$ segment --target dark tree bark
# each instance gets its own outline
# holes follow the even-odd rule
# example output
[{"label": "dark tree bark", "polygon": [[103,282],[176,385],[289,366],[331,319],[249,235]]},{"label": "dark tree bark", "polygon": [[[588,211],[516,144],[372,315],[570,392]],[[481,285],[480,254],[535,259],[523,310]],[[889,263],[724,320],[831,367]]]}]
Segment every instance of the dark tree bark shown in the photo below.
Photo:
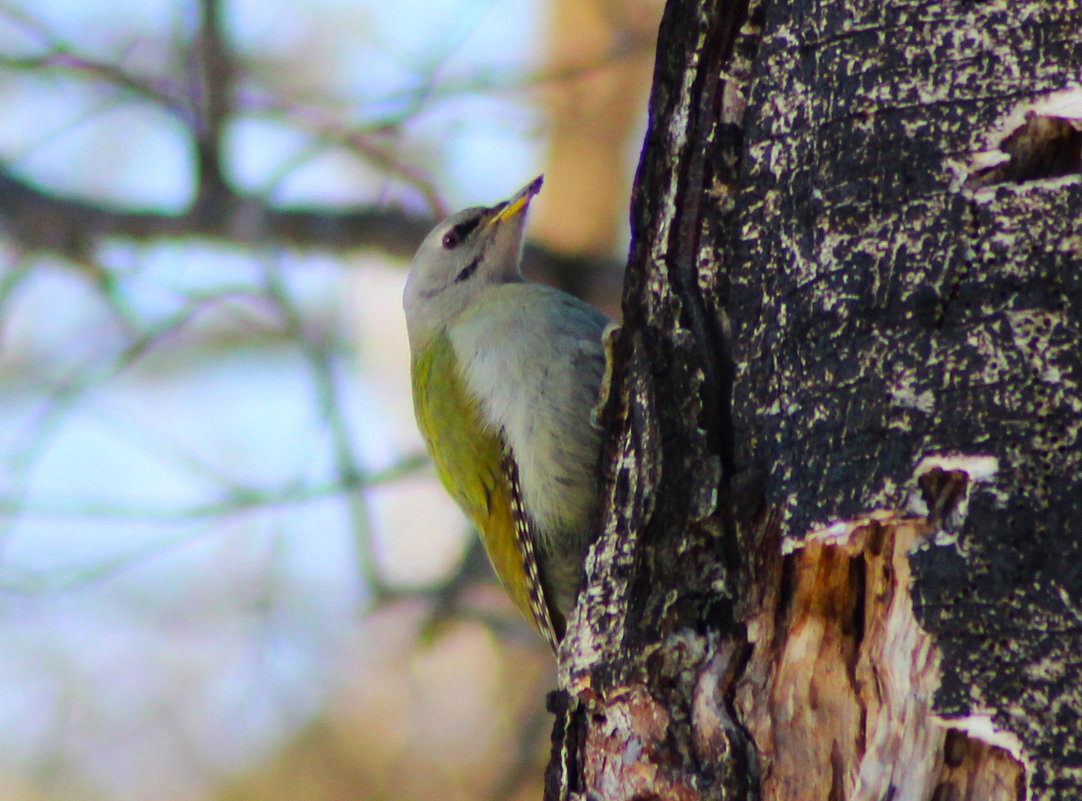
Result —
[{"label": "dark tree bark", "polygon": [[1082,454],[1082,90],[1082,46],[1082,6],[1075,2],[912,2],[670,0],[661,26],[648,130],[632,202],[632,234],[622,327],[611,340],[614,371],[603,414],[609,438],[601,469],[605,514],[586,571],[587,583],[563,646],[548,798],[990,799],[1078,799],[1082,795]]}]

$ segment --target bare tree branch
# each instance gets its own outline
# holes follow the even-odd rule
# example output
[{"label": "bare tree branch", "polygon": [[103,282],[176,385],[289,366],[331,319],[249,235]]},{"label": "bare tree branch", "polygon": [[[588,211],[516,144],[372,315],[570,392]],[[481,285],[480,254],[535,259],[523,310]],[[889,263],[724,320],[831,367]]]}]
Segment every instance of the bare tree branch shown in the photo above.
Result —
[{"label": "bare tree branch", "polygon": [[192,49],[193,93],[196,100],[195,131],[199,206],[211,211],[217,198],[228,196],[221,158],[221,147],[224,128],[231,112],[234,69],[232,57],[226,45],[221,25],[221,6],[219,0],[199,0],[200,18],[199,29]]},{"label": "bare tree branch", "polygon": [[[25,250],[54,253],[84,264],[91,261],[95,245],[107,238],[121,238],[143,243],[193,237],[242,244],[258,243],[332,252],[369,249],[408,259],[436,220],[396,209],[379,208],[333,209],[276,208],[257,198],[241,195],[226,188],[214,201],[214,214],[198,203],[184,213],[124,210],[95,202],[54,195],[0,168],[0,229]],[[535,245],[528,245],[523,262],[529,274],[588,297],[611,297],[623,268],[617,259],[569,256]]]}]

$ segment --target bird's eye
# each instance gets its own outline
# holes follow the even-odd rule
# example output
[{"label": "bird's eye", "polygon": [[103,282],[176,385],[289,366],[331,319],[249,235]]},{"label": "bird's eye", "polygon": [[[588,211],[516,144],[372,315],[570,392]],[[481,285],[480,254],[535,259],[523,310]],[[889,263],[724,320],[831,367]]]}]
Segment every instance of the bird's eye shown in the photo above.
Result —
[{"label": "bird's eye", "polygon": [[455,248],[471,234],[478,226],[481,220],[481,215],[476,215],[456,225],[443,237],[442,244],[443,248],[450,250]]}]

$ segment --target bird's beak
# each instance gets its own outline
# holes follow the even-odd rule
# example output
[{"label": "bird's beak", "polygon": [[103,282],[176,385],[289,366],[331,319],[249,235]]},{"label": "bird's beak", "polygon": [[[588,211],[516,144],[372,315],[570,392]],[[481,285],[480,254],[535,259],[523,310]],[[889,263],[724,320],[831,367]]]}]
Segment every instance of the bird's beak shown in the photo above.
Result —
[{"label": "bird's beak", "polygon": [[525,211],[534,195],[540,191],[543,181],[543,175],[539,175],[511,198],[503,204],[488,222],[486,227],[501,223],[517,216]]}]

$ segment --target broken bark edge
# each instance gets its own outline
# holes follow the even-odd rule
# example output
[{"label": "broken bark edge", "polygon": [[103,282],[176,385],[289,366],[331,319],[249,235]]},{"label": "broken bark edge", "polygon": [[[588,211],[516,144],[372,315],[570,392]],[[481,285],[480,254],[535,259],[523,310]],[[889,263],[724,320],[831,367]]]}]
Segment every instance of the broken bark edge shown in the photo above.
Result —
[{"label": "broken bark edge", "polygon": [[955,187],[978,193],[994,193],[996,188],[1005,184],[1024,185],[1054,184],[1057,179],[1067,178],[1076,180],[1082,172],[1082,86],[1074,86],[1068,89],[1024,100],[1016,104],[984,137],[984,148],[974,153],[967,164],[954,163]]},{"label": "broken bark edge", "polygon": [[602,663],[577,672],[549,702],[557,718],[545,799],[617,801],[755,799],[779,801],[1026,801],[1034,769],[1019,737],[996,726],[992,709],[949,719],[935,712],[935,699],[943,681],[943,657],[934,637],[920,626],[913,609],[910,554],[933,543],[958,542],[973,493],[992,483],[1000,468],[995,456],[948,452],[925,456],[914,467],[908,500],[898,509],[817,525],[802,538],[777,536],[781,515],[771,509],[746,524],[747,593],[732,630],[679,628],[638,656],[641,668],[614,682]]},{"label": "broken bark edge", "polygon": [[932,705],[941,680],[941,654],[932,636],[919,626],[912,607],[909,552],[938,533],[932,517],[943,518],[965,497],[969,476],[937,466],[922,473],[920,487],[932,515],[914,516],[898,512],[875,512],[861,519],[837,522],[814,530],[801,540],[785,539],[781,549],[781,578],[748,623],[748,637],[754,650],[735,688],[735,704],[758,749],[762,798],[784,801],[915,799],[938,801],[1021,801],[1028,797],[1026,759],[1018,737],[993,727],[991,714],[948,720],[936,714]]}]

